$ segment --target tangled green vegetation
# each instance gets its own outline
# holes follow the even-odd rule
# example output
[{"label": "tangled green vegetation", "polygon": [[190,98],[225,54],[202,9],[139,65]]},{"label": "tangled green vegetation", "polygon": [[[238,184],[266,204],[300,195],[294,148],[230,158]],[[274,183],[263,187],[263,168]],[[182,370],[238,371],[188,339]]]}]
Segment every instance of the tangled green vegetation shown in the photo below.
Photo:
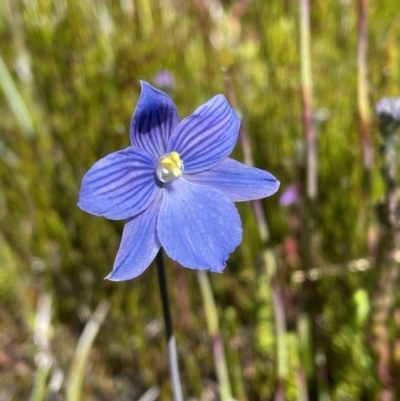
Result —
[{"label": "tangled green vegetation", "polygon": [[[150,388],[160,387],[162,401],[171,399],[156,272],[153,266],[137,279],[122,283],[103,281],[114,263],[123,224],[87,215],[76,207],[81,177],[96,160],[129,144],[129,122],[140,92],[138,79],[151,80],[162,69],[174,74],[176,85],[169,90],[183,118],[215,94],[234,90],[238,111],[250,138],[255,166],[271,171],[281,182],[281,191],[294,182],[304,189],[304,160],[306,151],[302,121],[302,94],[298,1],[171,0],[7,0],[0,3],[0,392],[2,400],[23,400],[35,390],[35,401],[49,399],[55,372],[65,375],[57,400],[63,400],[70,389],[72,359],[84,326],[99,303],[106,300],[110,307],[83,368],[84,378],[80,400],[134,400]],[[381,230],[373,209],[385,192],[380,172],[379,136],[372,106],[383,96],[400,96],[400,17],[397,0],[370,0],[368,7],[368,74],[370,114],[367,119],[374,156],[370,196],[363,193],[363,159],[357,107],[357,57],[359,1],[316,0],[311,2],[311,53],[319,187],[314,212],[311,266],[304,264],[301,251],[303,206],[282,207],[278,204],[279,194],[263,202],[271,237],[270,247],[276,256],[276,274],[264,264],[264,246],[258,232],[258,223],[249,204],[238,205],[244,224],[244,239],[222,275],[211,276],[234,397],[239,400],[269,400],[283,392],[285,400],[300,399],[307,381],[311,400],[379,400],[387,385],[394,400],[400,398],[400,314],[398,293],[378,287],[387,266],[377,266],[368,258]],[[168,277],[185,395],[210,400],[216,383],[211,344],[195,272],[168,264]],[[277,335],[274,306],[277,302],[273,288],[280,288],[288,329]],[[43,310],[51,310],[51,319],[44,333],[37,321]],[[396,263],[390,276],[392,287],[399,283]],[[312,268],[311,280],[301,285],[305,270]],[[389,361],[381,360],[387,343],[390,350]],[[378,315],[382,304],[389,305],[389,313]],[[234,157],[243,160],[243,152],[239,144]],[[43,363],[43,355],[50,356],[51,364]],[[389,384],[381,383],[387,373]],[[42,332],[42,341],[34,335]]]}]

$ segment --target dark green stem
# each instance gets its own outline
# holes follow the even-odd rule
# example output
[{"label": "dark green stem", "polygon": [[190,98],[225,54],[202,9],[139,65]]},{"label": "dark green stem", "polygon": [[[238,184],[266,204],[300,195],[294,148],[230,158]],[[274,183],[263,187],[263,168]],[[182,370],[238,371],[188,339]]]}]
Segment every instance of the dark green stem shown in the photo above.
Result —
[{"label": "dark green stem", "polygon": [[156,257],[156,261],[160,293],[162,301],[166,335],[168,354],[168,362],[174,398],[174,401],[183,401],[178,362],[177,350],[175,337],[173,331],[173,326],[167,287],[167,282],[163,257],[163,252],[161,248]]}]

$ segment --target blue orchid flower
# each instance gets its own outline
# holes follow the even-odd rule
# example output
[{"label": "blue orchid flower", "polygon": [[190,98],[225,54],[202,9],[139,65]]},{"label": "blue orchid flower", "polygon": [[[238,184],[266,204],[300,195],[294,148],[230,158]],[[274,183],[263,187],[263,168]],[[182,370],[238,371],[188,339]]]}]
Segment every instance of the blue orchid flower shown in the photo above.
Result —
[{"label": "blue orchid flower", "polygon": [[132,119],[130,129],[131,146],[111,154],[96,162],[83,178],[78,205],[83,210],[91,214],[117,220],[127,219],[113,269],[106,278],[115,281],[132,279],[143,273],[154,259],[161,246],[170,258],[189,268],[196,269],[208,269],[214,272],[222,272],[229,256],[242,241],[242,230],[240,217],[233,202],[260,199],[271,195],[278,190],[279,182],[268,172],[244,165],[228,157],[236,144],[240,125],[240,120],[223,95],[217,95],[196,110],[192,115],[179,122],[177,109],[171,98],[166,94],[141,81],[142,92]]}]

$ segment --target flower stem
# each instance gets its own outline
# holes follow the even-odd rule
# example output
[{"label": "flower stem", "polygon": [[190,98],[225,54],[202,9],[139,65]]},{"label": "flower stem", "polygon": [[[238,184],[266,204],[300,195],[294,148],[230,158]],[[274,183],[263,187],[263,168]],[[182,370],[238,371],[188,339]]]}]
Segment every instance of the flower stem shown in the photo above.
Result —
[{"label": "flower stem", "polygon": [[156,262],[160,292],[163,308],[168,354],[168,362],[174,398],[174,401],[183,401],[178,362],[177,350],[175,337],[173,333],[173,327],[168,294],[166,278],[162,247],[156,257]]}]

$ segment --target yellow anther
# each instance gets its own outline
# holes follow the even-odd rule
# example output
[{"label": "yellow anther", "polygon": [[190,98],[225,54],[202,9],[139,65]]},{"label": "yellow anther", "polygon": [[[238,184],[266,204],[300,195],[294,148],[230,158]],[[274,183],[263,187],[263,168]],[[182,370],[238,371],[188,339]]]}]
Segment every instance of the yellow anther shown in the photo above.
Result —
[{"label": "yellow anther", "polygon": [[156,172],[157,176],[161,182],[168,182],[173,180],[181,176],[184,167],[183,162],[180,158],[179,153],[173,151],[160,157],[157,168]]},{"label": "yellow anther", "polygon": [[170,152],[170,157],[172,161],[176,164],[182,163],[182,159],[181,161],[180,157],[179,153],[178,153],[174,151]]}]

